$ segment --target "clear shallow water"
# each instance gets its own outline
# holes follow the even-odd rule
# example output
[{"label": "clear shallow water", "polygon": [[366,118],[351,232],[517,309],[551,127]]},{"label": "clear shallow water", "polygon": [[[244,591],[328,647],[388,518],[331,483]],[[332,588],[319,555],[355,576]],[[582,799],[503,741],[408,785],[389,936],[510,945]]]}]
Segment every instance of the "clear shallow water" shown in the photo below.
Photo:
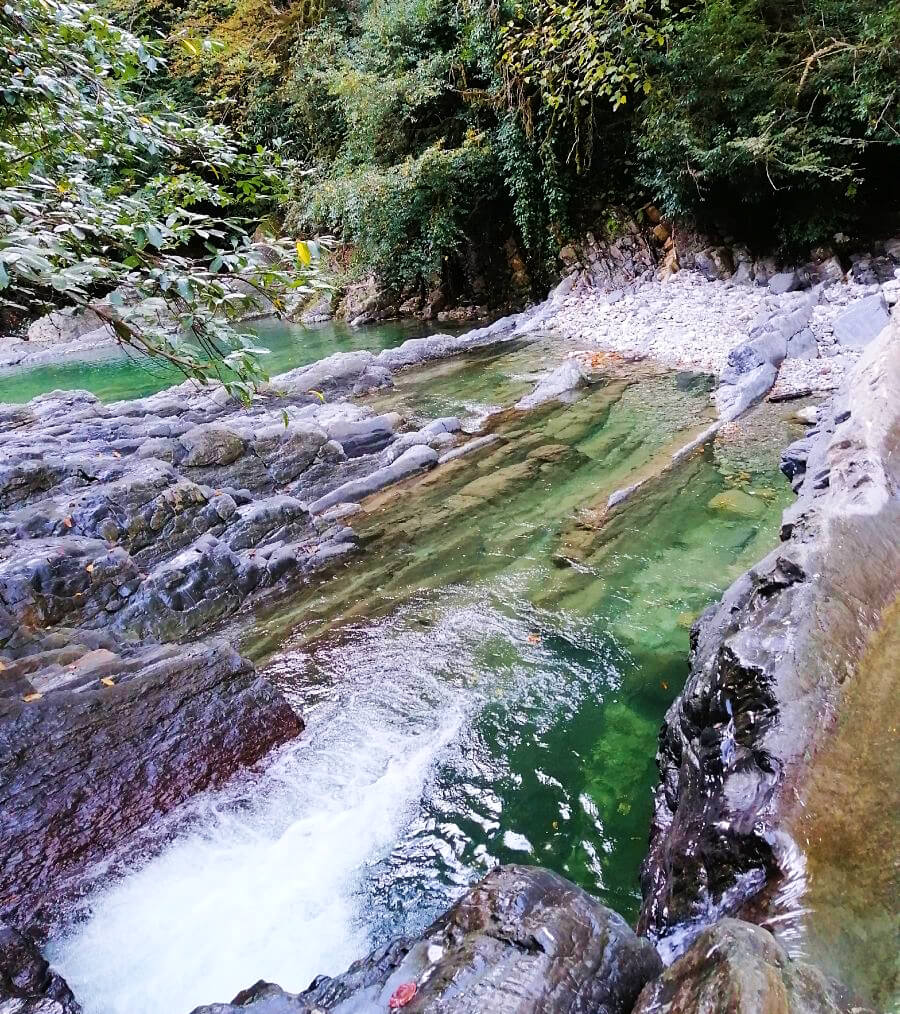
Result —
[{"label": "clear shallow water", "polygon": [[[23,403],[40,394],[56,389],[85,389],[108,401],[147,396],[183,381],[183,376],[174,368],[150,362],[145,358],[121,349],[104,349],[95,359],[75,358],[56,364],[40,366],[25,370],[0,370],[0,403]],[[263,359],[263,366],[270,377],[338,352],[368,349],[376,352],[401,343],[408,338],[430,333],[436,329],[420,322],[399,321],[357,328],[333,321],[308,327],[271,318],[245,323],[246,330],[259,336],[259,344],[269,352]]]},{"label": "clear shallow water", "polygon": [[[498,444],[373,499],[353,521],[366,550],[362,557],[255,618],[244,631],[244,645],[308,719],[307,732],[268,771],[194,803],[167,849],[90,899],[90,917],[50,951],[90,1014],[188,1013],[197,1003],[224,1000],[262,976],[298,991],[317,973],[337,973],[381,939],[420,929],[481,873],[497,862],[535,861],[556,868],[632,919],[638,908],[637,869],[645,851],[658,724],[686,675],[689,624],[729,581],[771,547],[789,491],[775,471],[775,451],[792,435],[779,410],[767,405],[728,439],[655,478],[619,511],[604,516],[603,506],[612,490],[659,471],[673,448],[707,421],[708,402],[704,378],[632,372],[612,377],[574,404],[493,418]],[[492,402],[508,403],[529,388],[543,350],[538,344],[403,375],[397,390],[374,403],[410,414],[461,411],[479,419]]]}]

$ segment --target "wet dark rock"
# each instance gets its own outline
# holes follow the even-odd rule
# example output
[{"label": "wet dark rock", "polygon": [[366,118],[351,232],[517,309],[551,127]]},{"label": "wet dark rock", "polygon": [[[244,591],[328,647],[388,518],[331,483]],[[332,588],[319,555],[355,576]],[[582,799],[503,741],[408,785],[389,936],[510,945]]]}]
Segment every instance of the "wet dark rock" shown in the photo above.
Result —
[{"label": "wet dark rock", "polygon": [[6,649],[0,674],[0,838],[5,856],[0,867],[0,915],[20,927],[47,925],[79,876],[152,820],[204,788],[221,783],[239,769],[252,765],[274,747],[298,734],[303,726],[285,700],[226,644],[213,642],[190,645],[123,645],[110,635],[64,631]]},{"label": "wet dark rock", "polygon": [[792,960],[770,933],[762,928],[735,919],[724,919],[700,934],[690,949],[659,977],[645,987],[634,1009],[634,1014],[733,1014],[872,1014],[844,989],[813,966]]},{"label": "wet dark rock", "polygon": [[0,1010],[5,1014],[81,1014],[81,1010],[65,980],[48,965],[33,942],[27,937],[5,923],[0,922]]},{"label": "wet dark rock", "polygon": [[198,1008],[193,1014],[310,1014],[314,1011],[353,1010],[387,1010],[389,997],[403,983],[416,982],[416,995],[404,1009],[412,1014],[487,1014],[503,1012],[554,1014],[628,1014],[643,986],[661,971],[661,961],[651,943],[636,936],[624,920],[581,889],[549,870],[509,865],[492,871],[416,940],[398,940],[373,952],[336,978],[320,977],[302,994],[287,994],[275,985],[261,982],[239,994],[231,1003]]},{"label": "wet dark rock", "polygon": [[684,690],[666,715],[657,756],[661,780],[656,792],[649,853],[642,870],[643,907],[638,927],[676,954],[699,928],[722,915],[735,915],[771,927],[783,939],[799,932],[806,881],[803,847],[792,829],[816,751],[838,718],[843,695],[867,641],[900,587],[900,336],[894,326],[869,345],[844,388],[820,413],[816,428],[786,451],[781,466],[800,496],[784,514],[781,546],[733,584],[718,603],[705,612],[692,631],[691,672]]}]

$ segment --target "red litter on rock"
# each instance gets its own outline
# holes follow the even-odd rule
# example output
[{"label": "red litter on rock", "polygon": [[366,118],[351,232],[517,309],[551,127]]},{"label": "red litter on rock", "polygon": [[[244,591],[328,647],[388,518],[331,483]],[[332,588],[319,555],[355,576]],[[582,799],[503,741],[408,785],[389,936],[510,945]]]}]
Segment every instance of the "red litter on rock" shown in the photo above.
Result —
[{"label": "red litter on rock", "polygon": [[397,1010],[407,1005],[415,997],[417,990],[417,986],[415,982],[408,982],[400,985],[391,996],[389,1000],[388,1006],[390,1010]]}]

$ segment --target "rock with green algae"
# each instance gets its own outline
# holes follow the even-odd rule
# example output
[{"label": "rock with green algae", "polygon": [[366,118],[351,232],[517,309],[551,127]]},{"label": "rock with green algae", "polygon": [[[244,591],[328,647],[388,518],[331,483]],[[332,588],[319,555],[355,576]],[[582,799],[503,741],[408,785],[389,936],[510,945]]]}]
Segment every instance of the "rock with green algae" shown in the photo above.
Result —
[{"label": "rock with green algae", "polygon": [[783,948],[767,930],[740,920],[724,919],[702,932],[687,952],[642,991],[632,1014],[800,1014],[875,1014],[870,1009],[860,1006],[844,987],[827,977],[817,968],[791,959]]},{"label": "rock with green algae", "polygon": [[740,517],[757,517],[765,511],[765,504],[751,494],[736,488],[731,488],[716,495],[709,501],[708,506],[711,510]]}]

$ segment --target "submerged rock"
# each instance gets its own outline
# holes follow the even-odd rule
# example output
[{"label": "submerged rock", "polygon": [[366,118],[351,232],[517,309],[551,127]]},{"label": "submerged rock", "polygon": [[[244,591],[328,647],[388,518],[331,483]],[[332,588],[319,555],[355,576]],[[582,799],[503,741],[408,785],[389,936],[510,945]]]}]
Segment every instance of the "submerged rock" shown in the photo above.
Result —
[{"label": "submerged rock", "polygon": [[761,1014],[870,1014],[838,984],[827,979],[820,970],[808,964],[793,961],[767,930],[738,920],[725,919],[701,933],[689,950],[659,977],[645,987],[632,1014]]},{"label": "submerged rock", "polygon": [[416,941],[398,940],[377,950],[335,978],[319,977],[302,994],[289,994],[272,984],[261,982],[237,995],[232,1002],[197,1008],[192,1014],[312,1014],[316,1011],[381,1012],[388,1010],[390,999],[402,985],[412,997],[403,1010],[447,1014],[587,1014],[628,1014],[643,986],[661,971],[661,962],[653,946],[633,932],[623,919],[579,888],[551,871],[521,866],[505,866],[489,873]]},{"label": "submerged rock", "polygon": [[81,1014],[81,1010],[65,980],[48,965],[33,942],[10,926],[0,921],[0,1010],[5,1014]]},{"label": "submerged rock", "polygon": [[563,398],[580,388],[588,386],[589,380],[584,368],[577,359],[570,359],[540,380],[531,394],[523,397],[516,405],[516,409],[525,410],[532,409],[549,401]]},{"label": "submerged rock", "polygon": [[892,326],[868,347],[844,389],[829,406],[821,407],[817,426],[783,456],[783,467],[800,497],[784,514],[781,546],[741,578],[701,618],[692,631],[691,673],[683,692],[666,715],[658,755],[661,782],[656,791],[650,850],[642,870],[643,906],[638,928],[660,942],[661,948],[676,954],[699,928],[721,915],[736,915],[767,926],[783,938],[801,933],[806,879],[804,848],[793,827],[818,750],[839,718],[844,697],[867,642],[900,590],[900,335]]}]

